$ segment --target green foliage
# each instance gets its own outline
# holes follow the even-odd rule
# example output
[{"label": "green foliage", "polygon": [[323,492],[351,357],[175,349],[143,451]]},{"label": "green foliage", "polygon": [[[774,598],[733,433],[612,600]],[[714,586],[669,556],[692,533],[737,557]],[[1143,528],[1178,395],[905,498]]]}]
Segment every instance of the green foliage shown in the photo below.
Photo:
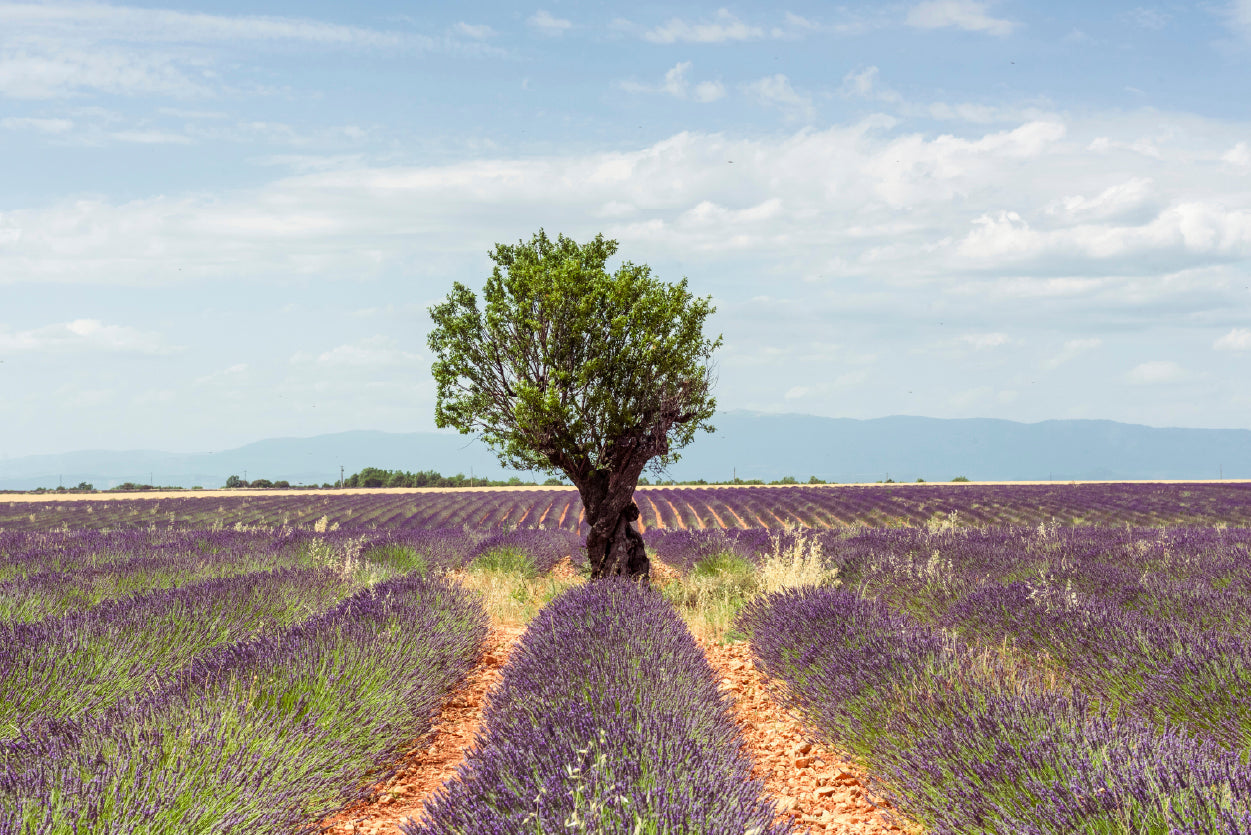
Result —
[{"label": "green foliage", "polygon": [[952,479],[952,482],[967,483],[971,480],[965,476],[961,475]]},{"label": "green foliage", "polygon": [[225,487],[229,489],[246,487],[247,483],[241,479],[238,475],[232,475],[225,481]]},{"label": "green foliage", "polygon": [[525,579],[531,579],[537,576],[538,572],[530,555],[520,549],[513,547],[498,547],[490,550],[477,557],[468,567],[471,572],[487,572],[512,575]]},{"label": "green foliage", "polygon": [[615,471],[623,465],[624,446],[657,430],[668,437],[649,464],[658,470],[679,458],[675,451],[689,443],[698,429],[713,431],[708,422],[715,410],[709,361],[722,338],[705,339],[702,326],[714,310],[710,299],[691,296],[685,279],[673,285],[652,277],[649,266],[625,262],[612,274],[604,268],[618,244],[599,235],[583,246],[561,235],[554,242],[541,230],[527,243],[497,244],[490,257],[496,264],[483,290],[482,309],[475,293],[458,281],[445,301],[429,309],[434,324],[427,341],[436,358],[432,369],[437,388],[436,425],[478,435],[495,449],[506,468],[562,472]]},{"label": "green foliage", "polygon": [[412,472],[397,470],[386,470],[373,467],[367,467],[345,479],[344,488],[417,488],[440,487],[495,486],[516,486],[525,484],[514,476],[506,481],[467,477],[459,473],[452,476],[444,476],[435,470]]},{"label": "green foliage", "polygon": [[395,544],[383,544],[366,549],[361,555],[363,559],[376,565],[384,566],[389,569],[395,574],[414,572],[424,576],[428,568],[425,557],[410,546]]}]

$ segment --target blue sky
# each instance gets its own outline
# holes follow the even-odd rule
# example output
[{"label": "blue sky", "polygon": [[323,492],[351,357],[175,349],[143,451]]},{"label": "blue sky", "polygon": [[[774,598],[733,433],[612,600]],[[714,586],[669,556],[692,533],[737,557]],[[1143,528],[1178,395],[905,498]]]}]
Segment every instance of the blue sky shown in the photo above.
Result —
[{"label": "blue sky", "polygon": [[450,4],[374,3],[0,4],[0,456],[94,448],[211,451],[263,438],[360,429],[433,429],[425,312],[457,280],[480,287],[493,243],[526,239],[540,227],[585,241],[600,231],[620,242],[620,255],[716,299],[721,407],[865,418],[895,414],[1019,419],[1102,418],[1160,426],[1251,427],[1251,0],[1155,4],[927,0],[894,4]]}]

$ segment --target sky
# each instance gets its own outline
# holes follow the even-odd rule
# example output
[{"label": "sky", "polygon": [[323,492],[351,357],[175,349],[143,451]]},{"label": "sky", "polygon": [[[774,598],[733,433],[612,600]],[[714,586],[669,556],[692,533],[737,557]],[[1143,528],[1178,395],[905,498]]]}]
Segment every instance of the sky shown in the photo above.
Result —
[{"label": "sky", "polygon": [[1251,0],[1158,4],[941,0],[895,3],[712,4],[293,2],[0,3],[0,457],[96,448],[211,452],[266,438],[355,430],[425,431],[434,429],[427,310],[458,281],[479,289],[492,268],[488,250],[545,231],[585,241],[600,233],[619,242],[618,255],[714,299],[719,408],[863,418],[897,415],[1045,420],[1090,417],[1159,426],[1251,428]]}]

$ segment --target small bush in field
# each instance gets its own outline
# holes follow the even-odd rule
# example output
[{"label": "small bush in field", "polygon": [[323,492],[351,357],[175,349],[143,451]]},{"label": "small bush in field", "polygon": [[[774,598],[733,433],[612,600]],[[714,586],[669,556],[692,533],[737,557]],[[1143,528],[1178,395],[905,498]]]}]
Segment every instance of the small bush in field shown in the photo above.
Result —
[{"label": "small bush in field", "polygon": [[822,546],[814,530],[800,530],[794,533],[777,534],[772,537],[770,550],[759,570],[760,592],[771,593],[786,589],[807,586],[838,585],[837,569],[827,567]]},{"label": "small bush in field", "polygon": [[537,576],[537,571],[533,560],[529,554],[519,548],[511,547],[500,547],[485,552],[472,561],[469,567],[470,572],[485,572],[515,575],[523,579],[531,579]]}]

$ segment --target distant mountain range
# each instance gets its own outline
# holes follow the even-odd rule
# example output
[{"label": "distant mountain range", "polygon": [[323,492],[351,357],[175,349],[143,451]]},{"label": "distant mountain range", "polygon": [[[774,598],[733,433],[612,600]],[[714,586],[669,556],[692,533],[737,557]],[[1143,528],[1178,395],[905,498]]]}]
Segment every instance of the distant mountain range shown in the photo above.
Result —
[{"label": "distant mountain range", "polygon": [[[717,433],[698,436],[668,473],[673,479],[778,479],[790,475],[804,482],[810,475],[836,482],[947,480],[963,475],[973,480],[1074,480],[1251,478],[1251,430],[1157,428],[1109,421],[1057,420],[1029,424],[996,419],[943,419],[899,416],[865,420],[736,411],[716,416]],[[311,484],[330,482],[368,466],[503,478],[513,475],[543,481],[543,475],[505,472],[491,451],[472,439],[453,434],[355,431],[304,438],[270,439],[215,453],[184,454],[152,451],[83,451],[0,460],[0,489],[72,486],[84,481],[103,489],[127,482],[212,488],[222,486],[230,475]]]}]

